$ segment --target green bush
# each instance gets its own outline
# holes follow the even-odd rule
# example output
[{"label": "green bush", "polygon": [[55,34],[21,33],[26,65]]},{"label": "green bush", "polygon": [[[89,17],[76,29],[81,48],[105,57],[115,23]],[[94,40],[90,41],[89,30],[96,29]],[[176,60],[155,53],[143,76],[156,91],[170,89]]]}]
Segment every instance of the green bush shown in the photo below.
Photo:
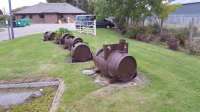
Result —
[{"label": "green bush", "polygon": [[191,31],[187,28],[177,28],[175,29],[169,29],[169,32],[173,34],[174,35],[177,40],[178,38],[179,44],[180,42],[180,46],[185,48],[186,46],[186,42],[188,39],[190,32]]},{"label": "green bush", "polygon": [[72,34],[72,32],[66,28],[60,28],[54,32],[56,32],[56,38],[61,38],[63,34],[68,33],[68,34]]},{"label": "green bush", "polygon": [[153,41],[155,36],[152,36],[158,34],[159,31],[157,31],[156,26],[152,26],[148,25],[150,26],[140,27],[136,27],[130,28],[126,34],[127,37],[141,41],[148,42]]},{"label": "green bush", "polygon": [[198,54],[199,56],[200,52],[200,39],[196,39],[192,40],[189,44],[189,50],[191,54]]},{"label": "green bush", "polygon": [[142,28],[135,27],[128,29],[128,31],[126,32],[126,36],[130,38],[135,39],[138,34],[142,34],[143,32],[144,31],[140,29]]},{"label": "green bush", "polygon": [[71,34],[72,34],[72,32],[66,28],[59,28],[59,29],[55,31],[58,36],[61,36],[66,33]]},{"label": "green bush", "polygon": [[134,38],[138,35],[141,35],[142,34],[147,36],[152,35],[156,35],[160,33],[159,26],[155,24],[156,25],[151,25],[143,27],[135,27],[128,29],[127,33],[125,34],[130,38]]}]

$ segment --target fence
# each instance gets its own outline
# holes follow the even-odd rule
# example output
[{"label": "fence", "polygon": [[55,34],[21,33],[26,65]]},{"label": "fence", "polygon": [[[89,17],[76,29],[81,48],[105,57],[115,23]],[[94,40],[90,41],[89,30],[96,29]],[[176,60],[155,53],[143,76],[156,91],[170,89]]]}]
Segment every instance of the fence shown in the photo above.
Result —
[{"label": "fence", "polygon": [[78,32],[83,33],[96,35],[96,20],[94,21],[76,21],[76,28]]},{"label": "fence", "polygon": [[164,27],[171,28],[176,28],[174,29],[182,28],[186,28],[190,30],[191,38],[200,38],[200,15],[189,15],[191,16],[183,15],[170,15],[166,21],[165,19],[164,26]]},{"label": "fence", "polygon": [[170,15],[166,21],[164,23],[167,25],[174,25],[181,26],[186,27],[184,26],[189,26],[191,23],[192,21],[196,26],[200,27],[200,15]]}]

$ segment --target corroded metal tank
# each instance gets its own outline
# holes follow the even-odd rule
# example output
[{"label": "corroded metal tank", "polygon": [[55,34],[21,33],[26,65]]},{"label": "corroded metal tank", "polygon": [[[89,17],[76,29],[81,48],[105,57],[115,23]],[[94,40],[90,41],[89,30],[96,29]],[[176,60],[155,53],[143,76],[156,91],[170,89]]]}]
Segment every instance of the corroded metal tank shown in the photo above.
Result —
[{"label": "corroded metal tank", "polygon": [[84,43],[83,42],[82,38],[77,37],[70,35],[69,35],[65,37],[64,44],[64,48],[69,50],[71,52],[72,62],[85,62],[91,60],[92,60],[92,54],[88,45]]},{"label": "corroded metal tank", "polygon": [[71,37],[73,35],[66,33],[64,34],[63,34],[60,40],[60,43],[61,45],[65,45],[65,41],[66,39]]},{"label": "corroded metal tank", "polygon": [[65,38],[64,43],[64,48],[70,50],[71,50],[74,45],[75,47],[75,43],[76,44],[84,41],[81,39],[81,38],[73,36],[67,36],[69,37]]},{"label": "corroded metal tank", "polygon": [[87,44],[83,43],[78,43],[74,45],[71,50],[72,62],[85,62],[91,60],[92,60],[92,54],[90,50],[90,49]]},{"label": "corroded metal tank", "polygon": [[94,60],[96,66],[100,72],[102,76],[103,76],[110,78],[112,81],[117,82],[115,81],[125,82],[129,81],[133,79],[137,76],[137,63],[134,57],[128,55],[128,43],[124,40],[120,40],[119,44],[115,44],[105,45],[104,44],[103,49],[99,50],[96,55],[93,56],[93,60]]},{"label": "corroded metal tank", "polygon": [[45,38],[42,40],[46,41],[50,41],[55,39],[56,33],[54,32],[45,32],[43,37]]}]

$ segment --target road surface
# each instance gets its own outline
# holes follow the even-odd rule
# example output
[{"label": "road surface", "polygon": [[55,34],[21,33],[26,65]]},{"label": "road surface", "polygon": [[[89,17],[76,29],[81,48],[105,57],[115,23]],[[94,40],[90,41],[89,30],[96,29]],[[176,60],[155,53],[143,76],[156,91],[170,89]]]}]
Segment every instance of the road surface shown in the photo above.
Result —
[{"label": "road surface", "polygon": [[[62,27],[67,28],[70,30],[75,30],[75,24],[73,23],[69,23],[71,24],[32,24],[31,26],[23,27],[14,28],[15,38],[17,38],[28,35],[39,33],[43,33],[47,31],[53,31],[57,30],[57,29]],[[6,29],[2,32],[0,32],[0,41],[7,40],[9,40],[9,37],[7,29]]]}]

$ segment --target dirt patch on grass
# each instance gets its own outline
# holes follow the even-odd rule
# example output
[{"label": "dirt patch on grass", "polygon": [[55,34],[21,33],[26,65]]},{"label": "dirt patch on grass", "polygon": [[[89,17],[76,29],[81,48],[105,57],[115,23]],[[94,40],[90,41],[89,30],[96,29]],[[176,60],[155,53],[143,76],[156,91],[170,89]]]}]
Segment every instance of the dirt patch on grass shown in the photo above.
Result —
[{"label": "dirt patch on grass", "polygon": [[[127,88],[129,88],[137,86],[143,86],[149,82],[144,76],[145,75],[139,74],[136,78],[129,82],[125,83],[120,83],[110,84],[108,81],[108,79],[100,77],[101,76],[97,76],[95,80],[99,80],[94,82],[96,83],[96,82],[101,84],[101,86],[103,82],[105,84],[104,87],[90,94],[92,96],[99,97],[103,97],[108,96],[112,94]],[[102,81],[99,81],[100,80]]]},{"label": "dirt patch on grass", "polygon": [[134,79],[128,82],[124,83],[110,83],[110,80],[109,79],[105,77],[101,77],[101,75],[96,73],[94,68],[90,68],[92,69],[86,69],[82,71],[82,73],[92,78],[96,84],[103,86],[104,87],[100,89],[96,91],[95,91],[90,94],[89,95],[101,97],[108,96],[116,92],[126,88],[130,88],[136,86],[143,86],[149,83],[149,81],[142,73],[138,73],[137,77]]}]

